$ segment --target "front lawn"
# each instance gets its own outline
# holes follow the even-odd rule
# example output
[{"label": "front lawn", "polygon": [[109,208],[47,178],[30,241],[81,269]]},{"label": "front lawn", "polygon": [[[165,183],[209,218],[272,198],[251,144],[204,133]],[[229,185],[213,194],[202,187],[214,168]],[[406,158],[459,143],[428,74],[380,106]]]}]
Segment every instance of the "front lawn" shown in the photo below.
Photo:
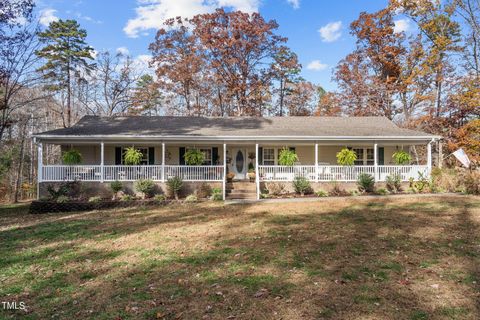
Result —
[{"label": "front lawn", "polygon": [[178,204],[155,208],[115,210],[68,214],[28,215],[26,206],[0,207],[0,301],[25,302],[27,311],[0,311],[0,318],[47,319],[414,319],[480,319],[480,198],[463,196],[427,197],[363,199],[326,199],[316,202],[246,204],[225,206],[220,203]]}]

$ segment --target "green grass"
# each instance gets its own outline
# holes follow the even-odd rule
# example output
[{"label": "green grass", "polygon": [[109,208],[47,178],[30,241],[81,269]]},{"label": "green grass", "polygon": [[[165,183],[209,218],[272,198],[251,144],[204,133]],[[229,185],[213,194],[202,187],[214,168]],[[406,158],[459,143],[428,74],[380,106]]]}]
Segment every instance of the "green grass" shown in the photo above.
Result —
[{"label": "green grass", "polygon": [[[458,319],[480,319],[478,307],[479,284],[480,200],[474,197],[413,198],[393,199],[371,202],[356,197],[351,200],[277,204],[255,204],[228,206],[218,203],[167,206],[83,213],[28,215],[28,205],[0,206],[0,298],[27,303],[29,314],[0,310],[0,319],[200,319],[206,316],[213,319],[235,318],[240,319],[351,319],[355,318]],[[448,307],[437,307],[438,296],[445,297]]]}]

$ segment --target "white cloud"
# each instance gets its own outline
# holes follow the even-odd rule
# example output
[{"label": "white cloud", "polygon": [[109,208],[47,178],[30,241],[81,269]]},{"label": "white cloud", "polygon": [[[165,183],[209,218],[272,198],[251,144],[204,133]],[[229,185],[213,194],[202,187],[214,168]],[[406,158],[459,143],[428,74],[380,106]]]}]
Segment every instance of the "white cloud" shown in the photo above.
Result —
[{"label": "white cloud", "polygon": [[42,24],[44,26],[50,26],[48,25],[52,22],[58,21],[60,19],[55,15],[57,11],[57,10],[49,8],[50,9],[45,9],[40,11],[40,20],[39,18],[40,24]]},{"label": "white cloud", "polygon": [[324,70],[328,68],[328,65],[323,63],[322,64],[320,60],[313,60],[307,65],[307,69],[309,70],[320,71]]},{"label": "white cloud", "polygon": [[394,21],[395,26],[394,27],[394,33],[398,33],[405,32],[409,31],[411,26],[410,23],[411,22],[407,19],[401,19]]},{"label": "white cloud", "polygon": [[116,49],[116,53],[126,56],[130,55],[129,54],[129,51],[127,47],[120,47]]},{"label": "white cloud", "polygon": [[195,15],[214,11],[216,8],[225,7],[246,12],[258,12],[259,0],[138,0],[139,6],[135,9],[136,17],[129,20],[123,30],[130,37],[137,37],[141,31],[152,29],[158,29],[163,27],[163,23],[166,19],[180,16],[185,18],[189,18]]},{"label": "white cloud", "polygon": [[298,9],[300,6],[300,0],[287,0],[287,1],[294,9]]},{"label": "white cloud", "polygon": [[320,28],[318,31],[324,42],[333,42],[337,40],[341,37],[342,22],[340,21],[336,21],[338,22],[332,22]]},{"label": "white cloud", "polygon": [[151,73],[154,71],[151,69],[149,69],[149,62],[151,61],[152,57],[153,56],[149,55],[143,54],[145,55],[139,55],[134,58],[132,66],[137,72],[141,74],[146,73]]}]

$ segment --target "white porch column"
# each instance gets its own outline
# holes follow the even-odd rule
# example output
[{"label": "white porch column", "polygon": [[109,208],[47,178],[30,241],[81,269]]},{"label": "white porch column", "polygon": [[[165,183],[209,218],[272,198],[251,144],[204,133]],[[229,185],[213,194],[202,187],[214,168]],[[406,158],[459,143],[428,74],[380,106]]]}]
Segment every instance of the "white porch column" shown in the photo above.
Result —
[{"label": "white porch column", "polygon": [[37,199],[39,199],[40,195],[40,184],[43,180],[43,143],[41,142],[39,142],[37,146],[38,147],[37,156],[37,166],[38,164],[37,171]]},{"label": "white porch column", "polygon": [[105,178],[104,171],[104,143],[102,140],[100,147],[101,145],[101,154],[100,152],[101,158],[101,181],[103,184],[104,180],[104,176]]},{"label": "white porch column", "polygon": [[162,180],[160,181],[165,182],[165,143],[162,142]]},{"label": "white porch column", "polygon": [[224,142],[223,147],[223,177],[222,181],[223,185],[222,191],[223,189],[223,200],[227,199],[226,198],[226,145]]},{"label": "white porch column", "polygon": [[318,162],[318,143],[316,143],[315,146],[315,182],[318,182],[319,177]]},{"label": "white porch column", "polygon": [[256,176],[255,174],[256,182],[256,186],[257,200],[261,199],[260,198],[260,189],[259,170],[259,165],[258,167],[259,161],[258,163],[259,155],[259,145],[257,142],[255,149],[256,150],[255,157],[255,170]]},{"label": "white porch column", "polygon": [[376,142],[374,145],[374,180],[376,183],[378,179],[379,181],[378,170],[378,145]]},{"label": "white porch column", "polygon": [[427,144],[427,174],[429,177],[431,172],[432,166],[432,147],[433,140]]}]

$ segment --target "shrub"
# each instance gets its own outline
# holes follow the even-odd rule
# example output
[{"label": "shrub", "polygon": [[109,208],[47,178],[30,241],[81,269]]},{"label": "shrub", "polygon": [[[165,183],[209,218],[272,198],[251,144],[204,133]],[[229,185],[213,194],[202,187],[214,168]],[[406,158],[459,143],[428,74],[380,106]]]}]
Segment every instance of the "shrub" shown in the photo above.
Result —
[{"label": "shrub", "polygon": [[260,193],[260,199],[267,199],[271,197],[268,193]]},{"label": "shrub", "polygon": [[401,191],[401,176],[398,174],[393,174],[386,177],[386,188],[389,192],[394,193],[402,192]]},{"label": "shrub", "polygon": [[196,191],[196,194],[198,198],[206,198],[210,197],[212,193],[212,189],[210,185],[209,184],[204,182],[200,186]]},{"label": "shrub", "polygon": [[153,199],[158,202],[165,202],[166,200],[166,196],[162,194],[159,194],[155,195]]},{"label": "shrub", "polygon": [[285,147],[284,149],[283,147],[279,154],[279,158],[278,161],[279,165],[286,166],[292,166],[298,161],[298,157],[295,151],[289,149]]},{"label": "shrub", "polygon": [[222,189],[217,187],[213,188],[212,189],[212,194],[210,198],[210,199],[215,201],[219,201],[223,200],[223,198]]},{"label": "shrub", "polygon": [[135,182],[134,186],[136,191],[142,193],[144,199],[153,196],[155,189],[156,186],[153,180],[149,179],[140,179]]},{"label": "shrub", "polygon": [[339,165],[348,166],[352,166],[357,159],[357,155],[354,151],[347,148],[345,148],[336,154],[337,162]]},{"label": "shrub", "polygon": [[198,199],[196,195],[195,194],[191,194],[187,196],[185,200],[185,202],[190,203],[194,203],[198,201]]},{"label": "shrub", "polygon": [[296,193],[302,195],[300,196],[304,196],[306,193],[310,193],[312,189],[311,190],[310,182],[304,177],[298,176],[297,178],[296,176],[293,182],[293,186]]},{"label": "shrub", "polygon": [[351,190],[350,193],[351,196],[359,196],[360,194],[361,193],[357,190]]},{"label": "shrub", "polygon": [[102,201],[102,198],[99,196],[92,196],[94,197],[90,197],[88,200],[88,202],[93,203],[98,203]]},{"label": "shrub", "polygon": [[468,194],[480,195],[480,172],[478,172],[472,171],[467,174],[464,181],[465,188],[465,192]]},{"label": "shrub", "polygon": [[248,172],[255,172],[255,166],[251,161],[248,166]]},{"label": "shrub", "polygon": [[327,197],[329,196],[328,192],[321,190],[317,190],[319,191],[315,192],[315,195],[318,197]]},{"label": "shrub", "polygon": [[133,147],[129,147],[125,149],[124,158],[124,164],[127,165],[139,165],[143,157],[143,155],[141,151]]},{"label": "shrub", "polygon": [[175,176],[167,180],[167,189],[170,197],[174,197],[177,201],[179,198],[179,192],[182,190],[183,186],[183,180],[179,177]]},{"label": "shrub", "polygon": [[73,149],[63,152],[62,156],[62,160],[64,164],[69,165],[73,165],[80,164],[82,161],[82,157],[81,153],[77,150],[76,149]]},{"label": "shrub", "polygon": [[387,189],[383,188],[380,188],[376,190],[376,193],[380,195],[385,195],[389,194],[389,191]]},{"label": "shrub", "polygon": [[285,189],[286,187],[284,183],[281,183],[271,182],[266,184],[266,188],[269,194],[276,196],[278,196],[285,193]]},{"label": "shrub", "polygon": [[375,180],[373,176],[369,174],[365,173],[361,173],[358,177],[357,182],[358,190],[361,192],[372,193],[374,190],[375,184]]},{"label": "shrub", "polygon": [[61,196],[65,196],[69,198],[72,198],[79,197],[82,191],[82,186],[80,181],[72,181],[68,182],[64,182],[59,185],[57,189],[52,185],[48,185],[47,187],[47,191],[49,194],[50,199],[55,201],[56,200]]},{"label": "shrub", "polygon": [[195,149],[189,149],[185,152],[184,156],[185,162],[188,165],[201,165],[203,164],[205,160],[204,153],[202,152],[198,149],[194,148]]},{"label": "shrub", "polygon": [[131,201],[135,200],[135,197],[131,195],[126,194],[124,195],[120,198],[120,201]]},{"label": "shrub", "polygon": [[70,198],[68,196],[62,195],[60,197],[59,195],[56,199],[56,202],[59,203],[66,203],[70,201]]},{"label": "shrub", "polygon": [[413,177],[409,179],[410,187],[409,185],[410,190],[414,193],[420,193],[428,191],[428,190],[430,187],[430,182],[420,171],[419,173],[419,177],[418,181],[414,181]]},{"label": "shrub", "polygon": [[394,153],[392,157],[396,165],[406,165],[410,163],[412,158],[410,154],[402,150]]},{"label": "shrub", "polygon": [[111,189],[113,193],[114,199],[117,197],[119,191],[120,192],[123,188],[123,183],[117,180],[116,181],[112,181],[110,184],[110,189]]}]

